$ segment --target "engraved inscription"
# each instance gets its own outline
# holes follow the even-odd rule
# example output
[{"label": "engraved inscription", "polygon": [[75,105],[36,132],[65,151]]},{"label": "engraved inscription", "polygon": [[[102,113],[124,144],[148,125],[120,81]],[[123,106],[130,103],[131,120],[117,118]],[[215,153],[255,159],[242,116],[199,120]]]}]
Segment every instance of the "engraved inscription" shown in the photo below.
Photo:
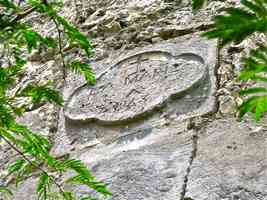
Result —
[{"label": "engraved inscription", "polygon": [[205,78],[207,70],[202,58],[194,54],[182,54],[176,57],[167,52],[153,51],[155,52],[147,52],[135,55],[121,61],[112,67],[98,79],[97,85],[93,87],[86,85],[79,88],[75,91],[68,101],[65,108],[65,114],[69,119],[78,120],[91,120],[96,119],[101,121],[108,122],[127,120],[148,112],[164,104],[170,97],[181,94],[185,91],[200,83]]}]

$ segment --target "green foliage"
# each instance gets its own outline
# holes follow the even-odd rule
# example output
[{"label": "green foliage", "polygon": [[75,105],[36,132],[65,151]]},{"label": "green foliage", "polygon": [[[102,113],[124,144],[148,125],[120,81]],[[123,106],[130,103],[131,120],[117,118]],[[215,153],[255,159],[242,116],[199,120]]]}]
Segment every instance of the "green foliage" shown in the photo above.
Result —
[{"label": "green foliage", "polygon": [[14,10],[18,10],[18,7],[12,2],[8,0],[0,0],[0,5],[2,5],[6,10],[10,9]]},{"label": "green foliage", "polygon": [[[244,81],[248,81],[252,80],[260,82],[267,82],[267,76],[266,78],[265,74],[267,71],[267,47],[261,47],[255,50],[252,50],[249,57],[243,59],[244,66],[244,70],[240,73],[239,79]],[[250,96],[240,107],[240,117],[242,117],[248,112],[253,112],[257,121],[259,121],[263,113],[267,111],[267,89],[263,87],[249,87],[251,88],[247,88],[240,91],[240,95],[253,95],[255,96]]]},{"label": "green foliage", "polygon": [[63,17],[59,16],[55,16],[55,20],[64,27],[65,33],[67,36],[69,40],[72,45],[77,45],[84,50],[88,57],[91,55],[91,51],[92,47],[90,42],[87,40],[86,36],[85,36],[79,32],[77,28],[76,28],[66,21]]},{"label": "green foliage", "polygon": [[42,101],[47,101],[51,103],[54,103],[60,106],[62,106],[64,101],[59,93],[53,89],[50,88],[45,85],[46,86],[35,86],[31,84],[30,84],[25,88],[24,88],[18,96],[20,96],[31,97],[32,101],[33,104],[39,103]]},{"label": "green foliage", "polygon": [[89,83],[94,84],[96,83],[96,79],[94,75],[92,70],[89,65],[82,63],[78,61],[74,61],[72,62],[68,65],[67,66],[68,68],[77,73],[82,74],[83,74],[83,75],[87,81]]},{"label": "green foliage", "polygon": [[[53,88],[51,84],[40,85],[33,83],[27,85],[20,88],[16,88],[24,71],[27,61],[22,58],[26,57],[26,53],[30,54],[35,49],[43,49],[48,50],[50,47],[60,53],[62,57],[62,65],[75,72],[83,75],[89,84],[94,84],[96,81],[95,76],[91,68],[87,64],[73,60],[65,64],[63,50],[64,46],[75,48],[82,50],[87,57],[91,56],[91,51],[92,47],[86,36],[81,33],[78,29],[62,17],[57,14],[62,5],[61,1],[33,0],[26,1],[27,5],[27,10],[10,0],[0,0],[0,10],[5,12],[0,13],[0,43],[4,48],[4,52],[2,52],[0,70],[0,139],[7,143],[12,149],[18,153],[19,158],[12,163],[7,167],[8,177],[12,177],[11,183],[17,186],[22,182],[33,175],[38,176],[39,179],[36,187],[36,191],[39,200],[78,200],[74,192],[64,189],[72,185],[84,185],[96,191],[104,196],[111,195],[104,183],[97,181],[85,164],[78,160],[65,158],[58,159],[50,153],[52,146],[47,138],[33,132],[25,126],[16,122],[16,117],[22,115],[36,105],[43,105],[46,103],[53,103],[57,105],[62,106],[64,102],[62,97],[58,91]],[[59,38],[46,37],[37,32],[23,19],[33,12],[45,15],[55,23]],[[5,200],[12,194],[7,185],[0,185],[0,195],[6,194]],[[70,179],[58,181],[58,177],[68,171],[73,171],[75,174]],[[21,98],[29,100],[22,106],[17,103]],[[85,200],[87,199],[96,200],[88,195],[79,198]]]},{"label": "green foliage", "polygon": [[[240,0],[242,6],[238,8],[232,7],[226,9],[224,14],[219,15],[214,18],[214,28],[203,34],[205,36],[209,38],[217,38],[221,40],[222,46],[232,42],[236,43],[240,43],[250,36],[256,33],[262,33],[266,35],[267,31],[267,0]],[[261,44],[257,49],[251,50],[250,55],[242,59],[244,68],[240,74],[239,79],[241,81],[254,81],[259,84],[261,82],[267,82],[266,71],[267,73],[267,44]],[[256,120],[259,121],[264,113],[267,111],[267,89],[264,87],[248,87],[240,91],[240,95],[247,97],[244,102],[239,108],[239,116],[242,117],[247,113],[251,111],[254,115]],[[193,0],[193,5],[195,9],[199,9],[203,5],[204,1]]]},{"label": "green foliage", "polygon": [[48,196],[46,195],[50,192],[52,183],[51,177],[46,173],[42,173],[39,178],[39,180],[37,186],[38,199],[41,200],[46,200]]},{"label": "green foliage", "polygon": [[205,2],[205,0],[193,0],[193,5],[192,3],[193,10],[199,10],[202,6],[203,8],[203,6]]},{"label": "green foliage", "polygon": [[242,80],[246,81],[251,80],[262,81],[266,82],[266,78],[264,77],[264,73],[267,72],[267,47],[261,47],[259,48],[251,51],[250,56],[243,59],[244,66],[244,70],[241,73],[239,78]]},{"label": "green foliage", "polygon": [[84,35],[75,27],[71,24],[65,19],[61,16],[58,15],[56,10],[53,8],[56,6],[60,6],[61,4],[60,2],[56,3],[55,2],[53,7],[51,4],[42,3],[42,1],[38,0],[30,0],[29,3],[31,5],[37,8],[39,12],[48,14],[48,16],[52,17],[58,24],[62,25],[64,32],[67,38],[71,45],[79,46],[80,48],[84,50],[84,51],[88,57],[91,56],[91,51],[92,47],[91,44],[85,35]]},{"label": "green foliage", "polygon": [[80,200],[97,200],[97,199],[89,197],[85,197]]},{"label": "green foliage", "polygon": [[18,171],[21,170],[24,165],[28,163],[23,159],[19,159],[17,160],[8,167],[8,170],[9,174],[13,174],[13,173]]},{"label": "green foliage", "polygon": [[267,9],[266,4],[267,4],[266,0],[257,0],[251,1],[245,0],[241,0],[241,4],[245,7],[243,8],[235,8],[231,7],[226,9],[226,15],[219,15],[214,18],[215,25],[215,29],[207,32],[203,35],[209,38],[220,38],[222,42],[222,45],[232,42],[239,43],[254,33],[259,32],[267,32]]},{"label": "green foliage", "polygon": [[4,186],[0,186],[0,195],[1,193],[4,194],[11,196],[14,194],[10,191],[12,190],[10,190],[6,187]]},{"label": "green foliage", "polygon": [[240,109],[240,117],[243,117],[247,112],[251,112],[255,113],[255,118],[258,122],[261,118],[263,113],[267,111],[267,97],[266,95],[264,96],[253,96],[247,99],[242,105],[239,109]]}]

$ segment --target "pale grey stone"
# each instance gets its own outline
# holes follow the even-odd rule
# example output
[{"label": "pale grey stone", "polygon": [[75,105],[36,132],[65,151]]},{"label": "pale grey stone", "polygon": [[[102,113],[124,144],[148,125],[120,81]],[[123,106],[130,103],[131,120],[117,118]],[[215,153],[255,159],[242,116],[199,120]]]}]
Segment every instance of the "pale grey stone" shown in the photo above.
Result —
[{"label": "pale grey stone", "polygon": [[28,178],[24,183],[19,186],[14,194],[13,199],[11,200],[36,200],[37,198],[36,190],[37,184],[38,183],[36,178]]},{"label": "pale grey stone", "polygon": [[[218,120],[208,115],[209,125],[202,122],[197,125],[200,130],[195,157],[192,153],[195,147],[190,139],[192,133],[186,130],[189,126],[183,120],[208,114],[216,110],[215,96],[217,79],[215,75],[217,58],[216,41],[206,41],[202,38],[195,36],[195,32],[206,30],[215,14],[220,13],[223,7],[238,1],[211,1],[207,7],[195,14],[191,13],[190,1],[152,0],[77,0],[78,7],[75,7],[73,1],[66,0],[63,15],[72,20],[82,13],[79,26],[89,35],[95,48],[94,61],[91,65],[99,78],[95,87],[86,86],[84,80],[78,76],[69,73],[62,93],[67,104],[60,114],[58,121],[50,114],[55,108],[43,107],[48,112],[38,111],[29,113],[21,120],[35,130],[47,135],[59,125],[53,153],[59,154],[70,153],[73,158],[79,158],[90,167],[97,178],[106,182],[114,195],[110,199],[117,200],[267,200],[266,143],[266,125],[245,125],[245,122],[238,122],[233,119]],[[221,113],[233,113],[233,104],[224,103],[230,96],[234,86],[230,82],[241,68],[240,58],[241,54],[227,54],[227,48],[221,52],[220,69],[217,73],[220,87],[227,88],[228,93],[219,93],[218,103]],[[174,77],[177,85],[171,83],[169,79],[149,80],[153,74],[142,81],[124,86],[124,77],[118,76],[125,68],[135,69],[132,61],[139,59],[145,58],[140,63],[142,68],[151,74],[155,70],[161,70],[180,61],[188,64],[188,68],[180,68],[179,76]],[[36,200],[36,180],[29,178],[15,193],[14,200]],[[100,88],[108,82],[115,82],[116,87],[92,98],[96,103],[86,101],[87,92]],[[138,105],[127,110],[122,102],[130,100],[126,95],[139,89],[142,93],[131,94],[139,100],[147,94],[150,98],[147,102],[138,101]],[[56,36],[55,27],[50,23],[41,25],[41,33]],[[9,157],[16,158],[5,150],[0,156],[0,167],[6,166]],[[34,68],[42,61],[46,61],[53,58],[45,54],[34,57]],[[102,101],[104,97],[120,103],[121,110],[111,110],[115,107]],[[75,187],[78,194],[95,194],[83,187]],[[60,72],[57,64],[49,78],[60,80],[55,74]],[[103,114],[100,108],[93,108],[99,104],[106,106],[109,110]],[[42,21],[38,15],[30,20]],[[234,70],[222,64],[224,60],[231,68],[234,64]],[[81,108],[83,103],[90,106]],[[148,47],[147,42],[155,44]],[[243,44],[245,48],[251,44]],[[142,86],[148,89],[142,91]],[[178,38],[174,37],[189,35]]]},{"label": "pale grey stone", "polygon": [[235,119],[222,119],[224,120],[213,121],[207,128],[205,134],[201,135],[198,144],[197,155],[191,167],[191,173],[190,173],[186,196],[196,200],[219,200],[223,199],[232,200],[267,200],[267,138],[266,131],[262,130],[255,133],[250,130],[251,122],[242,122],[238,123]]},{"label": "pale grey stone", "polygon": [[[112,192],[113,196],[107,199],[114,200],[153,200],[157,199],[164,200],[168,200],[179,199],[192,149],[192,144],[190,138],[190,132],[187,132],[187,134],[178,136],[175,134],[163,134],[151,136],[142,141],[145,143],[141,146],[138,141],[122,145],[123,144],[101,148],[97,148],[94,150],[76,154],[74,154],[90,166],[97,178],[107,183],[108,187]],[[80,195],[84,195],[88,194],[95,195],[97,194],[83,187],[78,187],[72,188]]]},{"label": "pale grey stone", "polygon": [[[214,96],[216,79],[214,75],[216,64],[216,42],[196,39],[193,38],[186,42],[174,40],[140,49],[127,52],[126,56],[114,60],[110,67],[98,76],[97,85],[93,87],[86,84],[79,87],[69,96],[64,110],[67,118],[73,121],[98,121],[102,123],[116,123],[124,121],[128,121],[145,116],[152,113],[160,108],[166,107],[166,104],[172,104],[177,100],[185,107],[176,111],[185,114],[194,112],[194,115],[201,115],[209,112],[213,110],[215,101]],[[193,110],[190,107],[194,104],[200,107]],[[197,91],[198,95],[194,96],[192,91]],[[183,100],[186,104],[182,103]]]}]

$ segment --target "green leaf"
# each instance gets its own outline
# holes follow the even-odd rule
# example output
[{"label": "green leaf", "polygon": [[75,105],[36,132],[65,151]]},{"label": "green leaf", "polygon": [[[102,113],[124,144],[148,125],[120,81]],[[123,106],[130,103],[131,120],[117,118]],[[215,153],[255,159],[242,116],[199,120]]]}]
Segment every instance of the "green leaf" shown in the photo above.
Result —
[{"label": "green leaf", "polygon": [[[92,54],[91,50],[92,46],[88,38],[69,22],[57,14],[57,9],[61,6],[63,1],[51,1],[33,0],[23,1],[27,5],[21,9],[14,4],[9,0],[0,0],[0,4],[3,11],[0,16],[0,41],[7,50],[8,54],[9,66],[0,67],[0,137],[7,141],[10,146],[14,148],[18,153],[23,155],[25,159],[18,159],[8,167],[9,174],[13,174],[16,186],[28,178],[32,176],[35,171],[40,177],[36,189],[39,200],[51,200],[62,199],[62,195],[65,200],[75,200],[75,194],[68,191],[61,191],[65,189],[60,187],[50,192],[51,185],[59,186],[52,176],[49,175],[50,172],[59,175],[68,170],[73,170],[76,174],[76,178],[73,179],[105,195],[110,194],[107,189],[104,183],[96,181],[92,174],[82,162],[78,160],[58,160],[50,154],[52,146],[46,138],[29,130],[27,127],[16,122],[17,115],[21,115],[25,110],[23,106],[17,106],[21,97],[29,97],[33,106],[40,105],[47,101],[62,106],[63,100],[59,92],[55,90],[49,84],[40,86],[32,84],[28,85],[22,89],[17,88],[15,84],[20,83],[22,76],[21,76],[26,63],[27,53],[25,50],[27,48],[30,54],[33,49],[56,48],[59,42],[50,37],[44,37],[32,28],[32,22],[28,23],[21,19],[28,15],[27,11],[34,14],[37,12],[42,13],[42,16],[46,15],[47,19],[53,20],[58,22],[63,31],[62,37],[62,41],[70,44],[67,45],[83,50],[88,57]],[[94,84],[96,80],[91,68],[85,63],[74,61],[68,67],[72,70],[83,75],[89,84]],[[90,198],[84,196],[84,200]]]},{"label": "green leaf", "polygon": [[239,94],[241,95],[245,95],[259,93],[267,93],[267,89],[262,87],[251,87],[253,88],[244,89],[240,90]]},{"label": "green leaf", "polygon": [[21,93],[17,96],[25,96],[30,97],[32,98],[32,102],[36,104],[37,103],[39,103],[43,101],[47,101],[52,103],[56,103],[57,105],[62,106],[64,101],[62,97],[59,93],[59,92],[52,89],[46,86],[35,86],[31,84],[29,84],[25,89],[21,91]]},{"label": "green leaf", "polygon": [[32,174],[35,167],[31,164],[34,163],[37,165],[37,163],[33,160],[32,159],[32,163],[25,163],[16,173],[15,180],[15,184],[17,188],[18,186],[18,185],[26,179]]},{"label": "green leaf", "polygon": [[227,15],[219,15],[214,18],[215,25],[214,29],[203,34],[205,36],[209,38],[220,38],[222,41],[222,45],[232,42],[239,43],[251,35],[256,32],[261,32],[263,33],[267,31],[266,5],[267,3],[259,0],[249,1],[244,0],[240,2],[244,5],[244,8],[235,8],[231,7],[226,9]]},{"label": "green leaf", "polygon": [[91,44],[85,35],[83,34],[76,28],[68,22],[62,17],[57,15],[55,18],[59,24],[60,24],[64,27],[66,35],[67,35],[72,44],[78,44],[85,52],[88,57],[90,57],[92,52],[91,53],[92,46]]},{"label": "green leaf", "polygon": [[82,63],[78,61],[75,61],[71,62],[71,63],[67,65],[67,67],[76,73],[82,74],[85,78],[88,83],[94,85],[96,83],[96,79],[95,75],[92,70],[90,66],[88,64]]},{"label": "green leaf", "polygon": [[22,140],[17,140],[17,145],[22,148],[25,152],[25,153],[29,154],[34,157],[43,160],[45,160],[47,165],[54,167],[55,163],[56,163],[55,158],[50,155],[49,152],[51,148],[51,146],[47,139],[40,135],[35,134],[31,132],[28,128],[22,125],[15,123],[14,122],[10,128],[9,126],[10,131],[20,135],[21,139]]},{"label": "green leaf", "polygon": [[203,6],[206,1],[207,0],[193,0],[193,5],[192,3],[193,10],[198,10],[203,7]]},{"label": "green leaf", "polygon": [[51,179],[47,173],[42,173],[39,179],[36,190],[37,190],[38,198],[40,200],[47,200],[47,194],[49,193],[51,186]]},{"label": "green leaf", "polygon": [[66,200],[76,200],[76,199],[72,193],[73,192],[66,191],[62,194],[65,199]]},{"label": "green leaf", "polygon": [[29,30],[25,30],[24,29],[23,34],[27,43],[28,48],[28,52],[31,53],[32,51],[32,49],[36,49],[37,48],[38,40],[40,40],[39,33],[38,35],[35,31]]},{"label": "green leaf", "polygon": [[[267,82],[267,78],[265,75],[267,71],[267,48],[265,47],[261,47],[259,48],[251,51],[249,56],[243,59],[244,66],[244,70],[240,73],[239,79],[242,80],[246,81],[250,80]],[[262,95],[267,93],[267,89],[263,87],[249,87],[251,88],[243,89],[240,91],[240,95],[251,95],[249,94],[256,95],[250,97],[240,106],[239,111],[240,117],[243,117],[246,113],[250,112],[254,113],[255,117],[256,120],[259,121],[263,113],[267,111],[267,99],[265,95]]]},{"label": "green leaf", "polygon": [[252,11],[254,13],[260,17],[266,17],[267,15],[267,11],[266,6],[265,8],[261,2],[261,0],[259,1],[254,1],[256,2],[245,0],[241,0],[241,4],[242,4]]},{"label": "green leaf", "polygon": [[78,175],[70,178],[65,182],[68,183],[83,185],[86,185],[91,188],[98,192],[99,193],[104,195],[105,196],[111,196],[112,194],[107,188],[106,184],[102,182],[92,180],[87,178],[82,175]]},{"label": "green leaf", "polygon": [[98,199],[90,197],[84,197],[79,200],[98,200]]},{"label": "green leaf", "polygon": [[10,74],[10,68],[4,68],[0,66],[0,89],[2,92],[0,93],[5,93],[6,90],[12,86],[15,82],[15,80],[12,74]]},{"label": "green leaf", "polygon": [[111,195],[111,194],[104,183],[95,181],[95,178],[87,168],[87,166],[83,164],[80,160],[71,159],[67,159],[61,163],[62,169],[71,169],[73,170],[78,174],[70,178],[65,181],[67,183],[78,184],[82,185],[86,185],[91,188],[104,195],[107,196]]},{"label": "green leaf", "polygon": [[8,170],[9,174],[13,174],[13,173],[17,172],[22,169],[22,168],[26,163],[27,162],[23,159],[19,159],[17,160],[12,164],[9,166],[8,165]]},{"label": "green leaf", "polygon": [[254,114],[256,121],[259,121],[262,116],[263,113],[267,111],[267,96],[255,96],[248,98],[239,108],[239,116],[242,118],[246,113],[250,112],[254,113]]},{"label": "green leaf", "polygon": [[48,11],[50,7],[50,6],[44,3],[44,1],[36,0],[28,0],[28,2],[31,6],[35,7],[38,12],[43,13],[48,12]]},{"label": "green leaf", "polygon": [[37,49],[41,44],[46,47],[49,48],[56,48],[57,44],[57,43],[53,38],[49,37],[44,37],[42,36],[37,32],[33,30],[29,27],[25,25],[24,26],[18,27],[16,27],[17,31],[16,39],[19,41],[17,42],[23,44],[21,45],[26,45],[29,53],[31,53],[33,49]]},{"label": "green leaf", "polygon": [[12,142],[15,143],[17,142],[17,138],[12,134],[11,133],[0,126],[0,137],[6,138],[7,140]]},{"label": "green leaf", "polygon": [[1,99],[0,97],[0,128],[7,128],[7,129],[14,123],[15,119],[13,115],[12,116],[12,111],[10,107],[5,99]]},{"label": "green leaf", "polygon": [[0,194],[3,193],[1,194],[5,194],[9,196],[13,196],[13,194],[11,190],[9,189],[7,188],[9,187],[1,186],[0,184]]},{"label": "green leaf", "polygon": [[6,8],[8,9],[19,10],[20,10],[19,7],[17,7],[14,3],[9,0],[0,0],[0,5],[1,5]]},{"label": "green leaf", "polygon": [[245,69],[241,71],[239,78],[241,80],[248,81],[246,80],[251,80],[267,82],[267,78],[263,74],[267,72],[267,53],[265,52],[266,48],[267,47],[262,47],[255,50],[252,50],[249,56],[250,57],[243,58],[244,68]]},{"label": "green leaf", "polygon": [[42,43],[48,47],[52,48],[56,48],[57,47],[57,43],[56,42],[53,38],[49,37],[44,37],[46,38],[42,38]]},{"label": "green leaf", "polygon": [[94,176],[92,176],[91,172],[88,170],[86,165],[79,160],[73,159],[68,159],[64,160],[61,164],[62,167],[66,169],[71,169],[75,171],[79,174],[83,176],[84,178],[92,180],[93,178],[94,180]]}]

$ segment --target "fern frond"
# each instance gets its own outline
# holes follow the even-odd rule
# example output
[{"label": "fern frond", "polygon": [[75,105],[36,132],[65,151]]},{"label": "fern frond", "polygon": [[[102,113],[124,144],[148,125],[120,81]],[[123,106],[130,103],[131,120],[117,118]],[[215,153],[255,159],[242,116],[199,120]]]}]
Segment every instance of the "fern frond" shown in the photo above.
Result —
[{"label": "fern frond", "polygon": [[264,78],[264,73],[266,73],[267,71],[267,47],[261,47],[255,50],[252,50],[249,56],[243,59],[244,66],[244,70],[241,71],[239,78],[241,80],[246,80],[244,81],[251,80],[263,81],[266,82],[267,80],[265,76]]},{"label": "fern frond", "polygon": [[22,10],[12,2],[8,0],[0,0],[0,5],[5,8],[7,9],[18,10],[16,11]]},{"label": "fern frond", "polygon": [[19,159],[15,161],[15,162],[8,166],[8,170],[9,174],[13,174],[13,173],[17,172],[22,169],[22,168],[26,163],[27,162],[23,159]]},{"label": "fern frond", "polygon": [[98,200],[98,199],[90,197],[83,197],[79,200]]},{"label": "fern frond", "polygon": [[64,161],[63,161],[61,165],[64,169],[71,169],[73,170],[83,177],[87,179],[92,180],[94,179],[94,177],[88,169],[86,165],[79,160],[73,159],[68,159]]},{"label": "fern frond", "polygon": [[98,181],[95,181],[91,179],[89,179],[81,175],[77,175],[70,178],[65,182],[68,183],[83,185],[86,185],[91,188],[103,195],[107,196],[111,196],[112,194],[107,188],[106,184],[102,182]]},{"label": "fern frond", "polygon": [[96,79],[95,75],[92,70],[90,66],[88,64],[82,63],[78,61],[75,61],[71,62],[71,63],[67,65],[67,67],[76,73],[82,74],[85,78],[88,83],[94,85],[96,83]]},{"label": "fern frond", "polygon": [[[267,47],[261,47],[259,48],[251,51],[249,57],[243,59],[244,66],[244,70],[240,73],[239,79],[242,80],[246,81],[251,80],[267,82],[267,78],[265,75],[267,71]],[[240,91],[240,95],[248,95],[252,94],[257,96],[252,96],[245,100],[245,102],[240,106],[239,111],[240,117],[243,117],[247,112],[251,112],[255,114],[255,117],[258,122],[265,111],[267,111],[267,98],[265,94],[267,93],[267,89],[263,87],[249,87],[251,88],[247,88]]]},{"label": "fern frond", "polygon": [[13,194],[11,190],[7,187],[3,186],[0,185],[0,194],[11,196],[13,196]]},{"label": "fern frond", "polygon": [[27,47],[29,53],[31,53],[33,49],[36,49],[41,45],[48,48],[54,48],[58,45],[56,45],[56,41],[53,38],[49,37],[44,37],[37,32],[32,29],[26,25],[24,24],[17,24],[16,28],[13,30],[15,37],[19,44]]},{"label": "fern frond", "polygon": [[259,121],[261,118],[263,113],[267,111],[267,96],[265,95],[263,96],[254,96],[247,99],[239,108],[239,116],[242,118],[246,113],[250,112],[254,113],[254,114],[256,121]]},{"label": "fern frond", "polygon": [[47,161],[46,162],[46,164],[52,167],[57,163],[55,157],[51,156],[49,152],[52,146],[51,145],[47,139],[40,135],[36,134],[32,132],[25,126],[16,123],[12,123],[14,124],[8,129],[13,132],[21,136],[20,140],[16,139],[16,145],[17,145],[21,148],[28,154],[36,158]]},{"label": "fern frond", "polygon": [[33,164],[38,165],[38,163],[36,161],[32,160],[31,163],[28,163],[28,162],[23,165],[16,173],[15,180],[15,184],[17,188],[18,186],[18,185],[30,176],[33,172],[35,168],[33,165]]},{"label": "fern frond", "polygon": [[64,101],[62,97],[59,93],[59,92],[46,86],[35,86],[31,84],[30,84],[25,88],[24,88],[18,96],[30,97],[32,98],[32,102],[36,104],[41,102],[43,101],[47,101],[51,103],[55,103],[60,106],[63,106],[63,103]]},{"label": "fern frond", "polygon": [[[24,113],[26,106],[19,107],[15,104],[18,97],[26,97],[34,108],[38,105],[42,105],[46,102],[54,103],[61,106],[63,105],[63,100],[59,92],[53,89],[48,84],[40,86],[31,84],[27,85],[24,89],[13,91],[14,87],[20,80],[20,76],[27,61],[21,57],[25,57],[25,49],[27,48],[30,54],[33,49],[46,48],[54,48],[62,45],[61,41],[69,43],[68,46],[74,46],[83,50],[88,57],[92,54],[92,46],[87,37],[69,22],[57,14],[57,9],[62,5],[61,1],[54,1],[30,0],[25,2],[29,7],[24,11],[24,6],[20,8],[19,4],[15,4],[10,0],[0,0],[0,8],[5,12],[0,14],[0,40],[7,49],[9,62],[5,63],[5,67],[0,66],[0,136],[12,149],[22,156],[8,167],[8,172],[15,178],[11,181],[17,185],[34,174],[39,175],[39,179],[36,190],[39,200],[57,200],[61,199],[68,200],[75,200],[76,198],[74,193],[65,190],[50,174],[51,171],[54,174],[59,175],[69,170],[74,171],[79,179],[75,181],[94,189],[105,195],[110,194],[105,186],[102,182],[97,182],[85,165],[80,160],[66,160],[58,159],[50,154],[52,146],[46,138],[29,130],[27,127],[16,122],[17,115]],[[39,12],[49,17],[55,23],[57,22],[62,37],[56,41],[52,38],[44,37],[33,29],[30,24],[25,23],[23,19],[33,12]],[[75,72],[83,75],[89,84],[95,84],[96,79],[92,70],[87,64],[78,61],[74,61],[67,66]],[[51,193],[50,188],[53,184],[59,190],[55,190]],[[9,191],[4,188],[0,187],[0,192]],[[63,56],[64,51],[60,48],[60,52]]]},{"label": "fern frond", "polygon": [[52,183],[51,179],[47,173],[42,173],[40,177],[39,178],[39,179],[36,190],[38,195],[38,200],[47,200],[47,195],[50,191],[51,185]]},{"label": "fern frond", "polygon": [[253,88],[244,89],[240,90],[239,94],[242,95],[254,94],[263,93],[267,93],[267,89],[263,87],[251,87]]},{"label": "fern frond", "polygon": [[0,93],[3,95],[8,88],[12,86],[15,82],[15,80],[13,76],[11,76],[10,71],[10,69],[6,68],[4,68],[0,66]]},{"label": "fern frond", "polygon": [[214,18],[215,25],[214,29],[203,34],[205,36],[209,38],[218,38],[222,39],[222,45],[232,42],[239,43],[252,34],[256,32],[263,32],[263,33],[267,31],[267,7],[266,2],[257,0],[252,0],[250,1],[246,0],[242,0],[241,2],[245,8],[230,8],[226,9],[227,15],[219,15]]},{"label": "fern frond", "polygon": [[87,56],[90,57],[92,53],[92,46],[91,44],[85,35],[83,34],[76,28],[66,20],[62,17],[58,15],[55,15],[54,17],[57,22],[63,26],[65,30],[65,32],[69,39],[71,43],[72,44],[76,45],[77,44],[79,45],[81,49],[83,49]]},{"label": "fern frond", "polygon": [[[265,6],[264,8],[264,1],[259,0],[251,1],[245,0],[241,0],[241,4],[242,4],[252,12],[256,14],[259,17],[266,17],[267,15],[267,10]],[[266,7],[266,3],[265,1],[265,5]]]},{"label": "fern frond", "polygon": [[198,10],[203,7],[203,6],[206,1],[207,0],[193,0],[193,2],[192,6],[193,10]]},{"label": "fern frond", "polygon": [[11,133],[7,130],[1,127],[0,128],[0,137],[5,138],[10,141],[14,143],[16,143],[18,141],[16,137]]},{"label": "fern frond", "polygon": [[72,192],[66,191],[65,190],[63,194],[62,194],[65,200],[76,200],[76,199]]},{"label": "fern frond", "polygon": [[65,169],[71,169],[73,170],[78,174],[70,178],[65,181],[67,183],[78,184],[82,185],[86,185],[91,188],[102,194],[106,196],[108,196],[112,195],[107,188],[107,187],[103,182],[99,182],[95,181],[95,178],[87,168],[80,160],[70,159],[69,160],[65,160],[62,164],[63,165]]},{"label": "fern frond", "polygon": [[0,98],[0,126],[2,126],[4,128],[9,128],[14,123],[15,119],[13,115],[12,114],[12,110],[8,104],[7,100],[3,98]]}]

